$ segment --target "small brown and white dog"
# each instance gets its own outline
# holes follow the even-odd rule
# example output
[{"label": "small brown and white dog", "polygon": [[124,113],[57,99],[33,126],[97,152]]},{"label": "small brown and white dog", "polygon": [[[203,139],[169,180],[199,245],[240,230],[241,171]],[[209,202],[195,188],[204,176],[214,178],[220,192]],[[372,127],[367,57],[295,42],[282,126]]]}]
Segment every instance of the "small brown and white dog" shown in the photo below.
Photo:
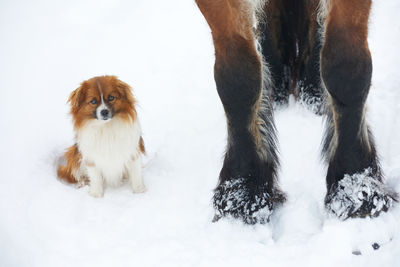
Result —
[{"label": "small brown and white dog", "polygon": [[124,177],[128,179],[134,193],[140,193],[146,191],[142,178],[141,170],[142,166],[142,156],[145,151],[143,140],[141,136],[141,129],[135,107],[135,99],[132,94],[130,86],[113,76],[100,76],[84,81],[81,86],[71,93],[68,101],[71,106],[71,113],[74,125],[76,144],[66,150],[65,156],[66,165],[59,165],[57,172],[59,178],[70,183],[80,183],[89,180],[89,194],[95,197],[102,197],[104,193],[104,185],[116,186],[120,184]]}]

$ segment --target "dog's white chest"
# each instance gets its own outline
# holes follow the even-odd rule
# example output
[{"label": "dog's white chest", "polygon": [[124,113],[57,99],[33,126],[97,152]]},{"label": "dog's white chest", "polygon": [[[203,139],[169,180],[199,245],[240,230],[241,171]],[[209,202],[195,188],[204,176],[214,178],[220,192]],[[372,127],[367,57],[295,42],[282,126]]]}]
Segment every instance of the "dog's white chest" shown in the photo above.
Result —
[{"label": "dog's white chest", "polygon": [[77,143],[82,156],[82,164],[92,164],[101,171],[104,180],[110,184],[117,184],[121,179],[125,172],[127,165],[131,163],[133,159],[137,158],[140,154],[139,149],[139,142],[141,134],[140,124],[136,120],[131,123],[115,118],[110,121],[105,123],[97,121],[94,121],[84,126],[77,134]]}]

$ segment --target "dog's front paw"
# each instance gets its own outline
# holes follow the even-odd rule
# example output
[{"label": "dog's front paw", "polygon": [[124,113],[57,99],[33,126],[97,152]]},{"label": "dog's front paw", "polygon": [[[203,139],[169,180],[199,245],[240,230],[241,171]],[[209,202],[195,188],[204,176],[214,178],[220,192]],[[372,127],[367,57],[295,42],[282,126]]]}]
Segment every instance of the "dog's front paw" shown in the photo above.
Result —
[{"label": "dog's front paw", "polygon": [[242,178],[237,178],[239,179],[229,180],[224,182],[217,187],[214,194],[213,203],[216,210],[216,214],[213,220],[215,223],[220,217],[231,216],[238,219],[242,219],[246,224],[265,223],[269,221],[271,215],[276,207],[282,204],[286,199],[284,194],[277,189],[272,192],[274,193],[267,193],[266,188],[250,189],[246,179]]},{"label": "dog's front paw", "polygon": [[103,197],[104,196],[104,192],[103,189],[99,188],[89,187],[89,193],[92,197],[99,198]]},{"label": "dog's front paw", "polygon": [[132,189],[133,193],[145,193],[147,191],[146,187],[142,184],[140,185],[138,185],[132,186]]},{"label": "dog's front paw", "polygon": [[385,212],[398,200],[398,195],[385,186],[382,182],[378,181],[371,172],[371,169],[367,169],[362,173],[350,175],[345,175],[343,179],[338,182],[338,185],[329,192],[325,199],[325,205],[329,213],[336,215],[340,219],[344,220],[350,217],[354,218],[355,217],[362,218],[370,216],[371,217],[377,217],[381,212]]}]

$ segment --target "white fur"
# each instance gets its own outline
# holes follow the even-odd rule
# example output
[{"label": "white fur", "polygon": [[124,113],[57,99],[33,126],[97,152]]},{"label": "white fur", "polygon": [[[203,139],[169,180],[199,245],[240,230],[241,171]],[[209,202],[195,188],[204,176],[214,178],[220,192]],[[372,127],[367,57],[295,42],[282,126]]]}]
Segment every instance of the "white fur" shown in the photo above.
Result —
[{"label": "white fur", "polygon": [[110,111],[109,107],[105,104],[103,97],[103,94],[101,94],[101,103],[96,109],[96,115],[99,120],[107,121],[111,119],[111,117],[109,118],[104,118],[101,114],[102,111],[105,110],[109,111],[110,113]]},{"label": "white fur", "polygon": [[146,189],[144,185],[142,178],[141,180],[142,174],[141,176],[142,162],[140,155],[137,159],[127,166],[127,171],[132,189],[134,193],[141,193],[146,191]]},{"label": "white fur", "polygon": [[104,188],[104,184],[114,186],[121,184],[123,177],[128,178],[135,193],[144,192],[145,190],[141,174],[141,153],[139,147],[139,143],[141,135],[140,123],[136,120],[128,122],[115,117],[107,122],[96,120],[91,120],[78,130],[76,138],[78,147],[82,155],[81,176],[87,175],[90,182],[89,192],[92,196],[97,197],[103,196]]},{"label": "white fur", "polygon": [[326,18],[330,11],[331,7],[331,0],[320,0],[319,4],[318,13],[318,17],[317,15],[318,21],[321,25],[324,25],[324,22]]}]

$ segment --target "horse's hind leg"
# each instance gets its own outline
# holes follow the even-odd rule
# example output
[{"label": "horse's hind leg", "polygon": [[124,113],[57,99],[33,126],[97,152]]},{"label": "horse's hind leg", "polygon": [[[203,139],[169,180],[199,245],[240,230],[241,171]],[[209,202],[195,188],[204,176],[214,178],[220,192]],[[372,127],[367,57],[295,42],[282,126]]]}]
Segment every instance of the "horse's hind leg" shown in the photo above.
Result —
[{"label": "horse's hind leg", "polygon": [[396,194],[385,189],[382,183],[382,176],[372,135],[365,121],[365,104],[371,83],[372,63],[367,41],[367,30],[368,18],[372,0],[330,0],[330,10],[326,19],[325,40],[322,52],[321,65],[321,74],[329,95],[330,108],[328,116],[328,126],[324,146],[324,153],[329,164],[327,176],[327,195],[325,201],[327,209],[341,218],[355,217],[376,216],[382,211],[386,211],[392,204]]},{"label": "horse's hind leg", "polygon": [[278,164],[275,143],[275,129],[272,116],[272,112],[263,86],[269,85],[263,79],[267,72],[263,68],[262,59],[256,49],[255,36],[253,29],[255,12],[254,1],[240,0],[195,0],[212,30],[216,58],[214,72],[217,90],[225,110],[228,129],[228,145],[218,184],[213,199],[213,203],[217,213],[215,217],[230,216],[241,219],[247,223],[266,222],[275,206],[284,201],[284,196],[277,188],[275,181]]},{"label": "horse's hind leg", "polygon": [[263,6],[264,15],[261,19],[258,29],[260,36],[260,44],[264,58],[268,63],[270,69],[272,86],[271,91],[271,96],[274,102],[278,105],[283,105],[287,104],[289,96],[292,92],[291,67],[290,67],[296,55],[296,37],[293,31],[294,29],[289,25],[287,17],[287,11],[282,1],[269,1]]},{"label": "horse's hind leg", "polygon": [[272,95],[275,102],[279,104],[285,104],[288,100],[289,95],[292,94],[298,99],[310,107],[318,114],[322,103],[322,90],[319,65],[322,42],[320,34],[321,30],[317,17],[319,0],[280,0],[278,1],[268,1],[263,10],[265,15],[262,22],[259,27],[261,38],[261,45],[263,54],[270,67],[273,82]]},{"label": "horse's hind leg", "polygon": [[320,73],[320,56],[322,45],[322,27],[318,20],[319,0],[305,0],[303,8],[303,17],[298,23],[300,25],[298,32],[298,58],[297,62],[298,66],[298,77],[297,94],[300,101],[317,114],[321,114],[323,111],[323,90]]}]

